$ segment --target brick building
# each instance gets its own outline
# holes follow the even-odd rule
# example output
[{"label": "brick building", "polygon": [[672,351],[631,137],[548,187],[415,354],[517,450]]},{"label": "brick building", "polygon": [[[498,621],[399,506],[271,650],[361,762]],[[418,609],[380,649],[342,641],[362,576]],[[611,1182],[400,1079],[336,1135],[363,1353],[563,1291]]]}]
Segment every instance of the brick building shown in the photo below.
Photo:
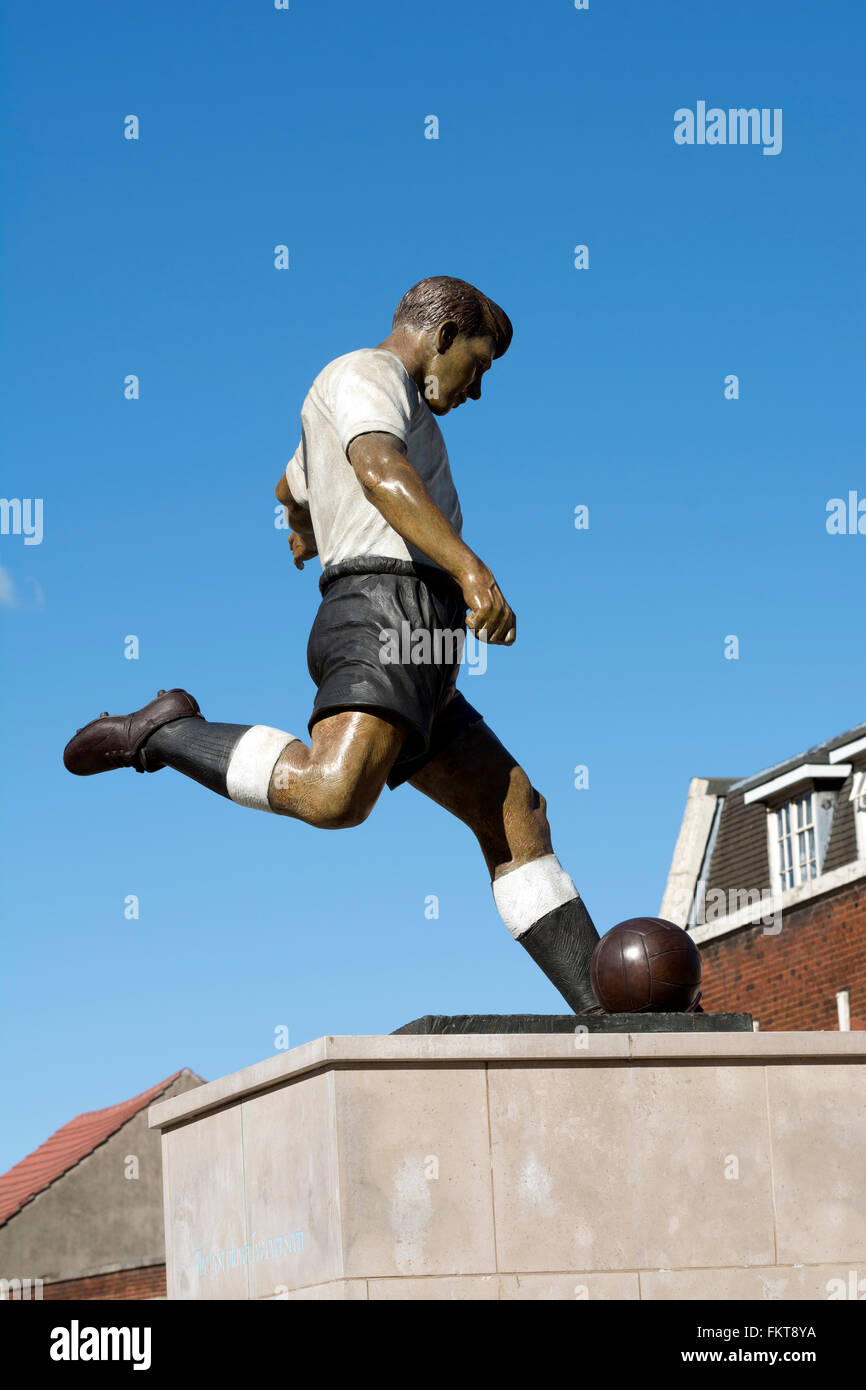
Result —
[{"label": "brick building", "polygon": [[866,1028],[866,728],[866,723],[744,779],[693,779],[659,915],[686,927],[700,947],[704,965],[703,1006],[706,1011],[748,1011],[763,1030],[842,1030]]},{"label": "brick building", "polygon": [[145,1092],[122,1103],[76,1117],[0,1178],[0,1298],[114,1300],[164,1298],[166,1289],[161,1151],[158,1133],[147,1127],[149,1105],[203,1084],[203,1079],[185,1068]]}]

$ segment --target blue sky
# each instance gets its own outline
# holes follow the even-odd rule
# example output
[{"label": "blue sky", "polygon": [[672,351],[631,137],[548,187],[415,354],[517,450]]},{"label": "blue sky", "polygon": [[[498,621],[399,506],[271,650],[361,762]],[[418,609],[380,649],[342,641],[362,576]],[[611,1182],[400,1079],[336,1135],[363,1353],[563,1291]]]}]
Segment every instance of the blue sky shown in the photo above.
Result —
[{"label": "blue sky", "polygon": [[[484,397],[443,421],[470,544],[492,568],[518,617],[518,642],[461,685],[547,797],[555,847],[603,931],[628,916],[657,913],[691,776],[744,776],[863,721],[862,599],[866,535],[828,536],[826,502],[866,488],[863,454],[863,7],[855,3],[602,3],[492,3],[294,0],[286,13],[264,0],[159,0],[140,8],[83,4],[6,7],[3,196],[5,451],[3,496],[44,499],[42,544],[1,535],[4,797],[3,1170],[74,1115],[132,1096],[185,1065],[212,1079],[270,1055],[281,1024],[294,1045],[323,1034],[384,1033],[423,1013],[563,1011],[560,998],[499,921],[471,834],[409,787],[384,796],[364,827],[330,834],[236,807],[169,771],[73,779],[60,764],[67,737],[102,709],[126,713],[169,685],[190,689],[208,718],[304,731],[313,695],[304,653],[317,602],[317,564],[297,573],[273,521],[273,484],[297,444],[299,408],[313,375],[335,355],[382,340],[402,291],[429,273],[470,279],[504,306],[516,326],[512,348],[487,376]],[[674,111],[697,104],[783,109],[783,151],[674,144]],[[140,400],[123,399],[127,374],[140,376]],[[140,117],[140,139],[122,138],[126,115]],[[589,270],[573,268],[575,245],[589,246]],[[291,269],[274,269],[274,246],[285,243]],[[589,530],[574,530],[576,505],[589,506]],[[589,789],[573,788],[576,765],[589,767]],[[739,660],[724,659],[726,636],[739,637]],[[124,638],[136,635],[140,659],[124,659]],[[439,117],[439,140],[424,139],[427,116]],[[740,378],[739,400],[723,396],[730,373]],[[140,898],[138,920],[123,916],[129,894]],[[424,917],[429,894],[439,896],[439,920]]]}]

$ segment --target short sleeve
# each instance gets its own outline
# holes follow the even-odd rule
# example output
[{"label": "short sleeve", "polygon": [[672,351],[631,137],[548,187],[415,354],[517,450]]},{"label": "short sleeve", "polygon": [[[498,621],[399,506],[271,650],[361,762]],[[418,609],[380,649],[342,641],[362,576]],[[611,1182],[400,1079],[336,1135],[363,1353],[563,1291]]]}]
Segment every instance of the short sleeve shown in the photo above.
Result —
[{"label": "short sleeve", "polygon": [[417,401],[417,388],[400,362],[389,353],[383,352],[355,359],[342,373],[336,387],[334,402],[334,415],[341,447],[345,452],[354,437],[366,432],[384,432],[394,435],[405,444],[408,439],[412,417]]},{"label": "short sleeve", "polygon": [[289,489],[295,501],[304,505],[308,501],[306,476],[302,461],[303,445],[299,444],[298,448],[286,467],[285,474]]}]

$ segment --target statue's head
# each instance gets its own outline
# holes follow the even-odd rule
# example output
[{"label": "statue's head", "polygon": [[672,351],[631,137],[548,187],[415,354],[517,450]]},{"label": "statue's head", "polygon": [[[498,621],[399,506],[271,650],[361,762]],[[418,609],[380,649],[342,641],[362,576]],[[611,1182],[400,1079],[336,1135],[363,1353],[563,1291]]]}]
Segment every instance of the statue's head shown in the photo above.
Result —
[{"label": "statue's head", "polygon": [[513,330],[509,318],[500,307],[469,283],[452,277],[436,276],[419,281],[401,299],[394,314],[393,330],[412,335],[423,366],[425,400],[434,414],[442,416],[468,399],[481,399],[481,377],[494,360],[504,354],[511,341]]}]

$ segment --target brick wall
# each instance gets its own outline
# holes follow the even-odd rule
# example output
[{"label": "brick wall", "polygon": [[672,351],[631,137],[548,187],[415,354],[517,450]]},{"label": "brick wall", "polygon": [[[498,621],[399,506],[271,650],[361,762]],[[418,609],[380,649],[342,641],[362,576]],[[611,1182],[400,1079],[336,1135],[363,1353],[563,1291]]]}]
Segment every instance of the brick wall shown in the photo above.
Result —
[{"label": "brick wall", "polygon": [[803,905],[783,915],[779,935],[765,934],[760,924],[701,945],[704,973],[702,1007],[707,1011],[748,1011],[758,1020],[761,1030],[838,1030],[836,992],[848,988],[852,1029],[866,1029],[866,884],[861,880],[834,894]]},{"label": "brick wall", "polygon": [[[166,1297],[166,1269],[164,1263],[145,1267],[129,1269],[77,1279],[43,1283],[41,1292],[43,1300],[76,1300],[99,1301],[124,1300],[145,1300]],[[30,1299],[35,1296],[31,1286]]]}]

